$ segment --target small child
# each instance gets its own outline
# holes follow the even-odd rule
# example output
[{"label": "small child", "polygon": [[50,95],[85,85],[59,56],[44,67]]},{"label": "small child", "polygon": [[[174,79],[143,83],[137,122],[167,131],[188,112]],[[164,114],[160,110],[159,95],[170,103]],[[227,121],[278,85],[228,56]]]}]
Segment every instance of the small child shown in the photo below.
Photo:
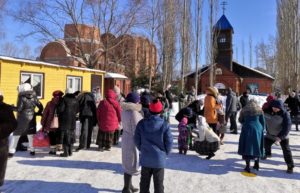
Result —
[{"label": "small child", "polygon": [[220,144],[222,145],[224,144],[223,139],[225,135],[226,129],[225,117],[225,113],[223,107],[223,105],[221,108],[217,110],[218,126],[217,125],[218,129],[218,134],[220,138]]},{"label": "small child", "polygon": [[185,153],[184,154],[186,155],[188,148],[188,143],[189,133],[187,123],[188,123],[188,119],[185,117],[184,116],[178,126],[178,133],[179,131],[178,140],[178,144],[179,154]]}]

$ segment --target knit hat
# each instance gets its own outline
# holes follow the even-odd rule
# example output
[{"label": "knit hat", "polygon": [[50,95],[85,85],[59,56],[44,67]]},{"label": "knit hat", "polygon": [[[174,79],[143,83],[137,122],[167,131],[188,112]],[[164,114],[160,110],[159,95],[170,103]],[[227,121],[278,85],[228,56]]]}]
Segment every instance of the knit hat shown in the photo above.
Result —
[{"label": "knit hat", "polygon": [[53,92],[52,95],[54,97],[59,97],[63,96],[64,93],[62,91],[58,90],[57,90]]},{"label": "knit hat", "polygon": [[140,97],[138,93],[134,92],[130,93],[126,96],[126,102],[137,103],[141,102],[140,101]]},{"label": "knit hat", "polygon": [[270,102],[275,99],[275,97],[271,95],[269,95],[266,100],[268,102]]},{"label": "knit hat", "polygon": [[270,105],[270,107],[272,107],[277,108],[283,110],[284,108],[282,101],[276,99],[272,101]]},{"label": "knit hat", "polygon": [[140,98],[141,104],[145,105],[149,105],[151,101],[150,100],[150,95],[142,95]]},{"label": "knit hat", "polygon": [[188,121],[189,120],[185,117],[183,117],[181,121],[181,124],[187,125]]},{"label": "knit hat", "polygon": [[159,101],[161,100],[154,100],[154,101],[150,103],[149,108],[150,112],[155,113],[161,113],[163,109],[163,106],[161,102]]}]

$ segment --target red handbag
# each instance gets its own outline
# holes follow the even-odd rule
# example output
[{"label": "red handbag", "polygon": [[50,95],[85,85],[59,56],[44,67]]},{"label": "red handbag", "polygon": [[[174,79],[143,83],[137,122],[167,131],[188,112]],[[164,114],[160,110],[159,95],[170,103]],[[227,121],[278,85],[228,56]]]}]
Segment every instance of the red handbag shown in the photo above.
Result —
[{"label": "red handbag", "polygon": [[48,133],[46,133],[41,130],[39,131],[34,135],[33,140],[33,147],[49,147],[50,143],[49,140],[49,136],[46,134]]}]

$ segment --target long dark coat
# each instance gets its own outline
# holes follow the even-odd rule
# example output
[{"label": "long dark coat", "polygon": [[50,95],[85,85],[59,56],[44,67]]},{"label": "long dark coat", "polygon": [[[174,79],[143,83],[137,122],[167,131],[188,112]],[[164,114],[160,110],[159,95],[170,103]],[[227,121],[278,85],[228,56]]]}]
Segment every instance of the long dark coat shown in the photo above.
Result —
[{"label": "long dark coat", "polygon": [[52,120],[53,120],[55,113],[56,110],[59,103],[61,99],[60,97],[53,97],[51,101],[48,102],[43,112],[42,118],[41,121],[41,125],[42,125],[44,130],[47,131],[54,131],[59,128],[50,128]]},{"label": "long dark coat", "polygon": [[[16,135],[28,135],[35,134],[36,132],[36,118],[35,120],[36,115],[41,115],[41,114],[43,110],[43,105],[40,103],[35,94],[34,91],[27,91],[19,93],[17,105],[17,119],[18,125],[16,129],[13,134]],[[35,112],[35,108],[38,106],[39,110],[36,114]]]},{"label": "long dark coat", "polygon": [[60,130],[65,131],[65,130],[74,131],[76,126],[76,114],[78,113],[79,109],[79,104],[77,100],[73,94],[66,94],[63,98],[59,104],[57,108],[57,112],[59,117],[59,126]]},{"label": "long dark coat", "polygon": [[255,102],[251,101],[250,101],[242,110],[240,114],[239,120],[242,124],[242,128],[240,137],[239,141],[238,154],[243,155],[241,156],[254,157],[252,158],[258,157],[258,158],[263,156],[264,154],[264,134],[263,134],[265,127],[265,121],[262,110],[260,108]]},{"label": "long dark coat", "polygon": [[17,126],[17,122],[14,116],[12,109],[12,107],[4,103],[0,102],[0,185],[1,187],[4,181],[5,174],[7,162],[8,150],[8,137],[14,130]]},{"label": "long dark coat", "polygon": [[93,94],[89,92],[85,92],[78,96],[79,106],[79,117],[81,122],[83,122],[86,117],[88,117],[92,118],[93,125],[95,126],[97,123],[96,106]]}]

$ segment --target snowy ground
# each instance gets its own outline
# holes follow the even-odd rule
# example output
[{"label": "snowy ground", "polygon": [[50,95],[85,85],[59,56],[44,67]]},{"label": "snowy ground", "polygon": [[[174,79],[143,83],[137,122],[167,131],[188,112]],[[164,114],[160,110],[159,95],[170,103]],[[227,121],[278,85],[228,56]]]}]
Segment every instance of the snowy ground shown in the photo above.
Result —
[{"label": "snowy ground", "polygon": [[[174,136],[174,145],[172,153],[168,158],[165,174],[165,193],[196,193],[200,192],[211,193],[258,193],[262,192],[273,193],[300,193],[300,132],[296,132],[294,128],[291,134],[290,143],[296,167],[293,174],[286,174],[286,165],[284,161],[280,147],[273,145],[273,158],[261,162],[261,169],[257,173],[257,177],[246,177],[241,174],[245,164],[237,153],[238,135],[226,134],[225,139],[225,143],[211,160],[206,160],[204,156],[199,156],[194,152],[189,151],[187,156],[177,154],[176,132],[177,123],[172,116],[172,128]],[[57,156],[49,156],[47,148],[38,150],[35,157],[30,157],[28,152],[17,152],[15,156],[8,161],[7,171],[5,185],[0,188],[0,192],[11,193],[92,193],[103,192],[107,193],[120,192],[123,186],[123,176],[121,162],[121,151],[120,146],[112,148],[111,152],[99,152],[94,145],[90,150],[75,152],[73,156],[68,158],[61,158]],[[139,182],[139,176],[133,178],[134,185],[138,186]]]}]

